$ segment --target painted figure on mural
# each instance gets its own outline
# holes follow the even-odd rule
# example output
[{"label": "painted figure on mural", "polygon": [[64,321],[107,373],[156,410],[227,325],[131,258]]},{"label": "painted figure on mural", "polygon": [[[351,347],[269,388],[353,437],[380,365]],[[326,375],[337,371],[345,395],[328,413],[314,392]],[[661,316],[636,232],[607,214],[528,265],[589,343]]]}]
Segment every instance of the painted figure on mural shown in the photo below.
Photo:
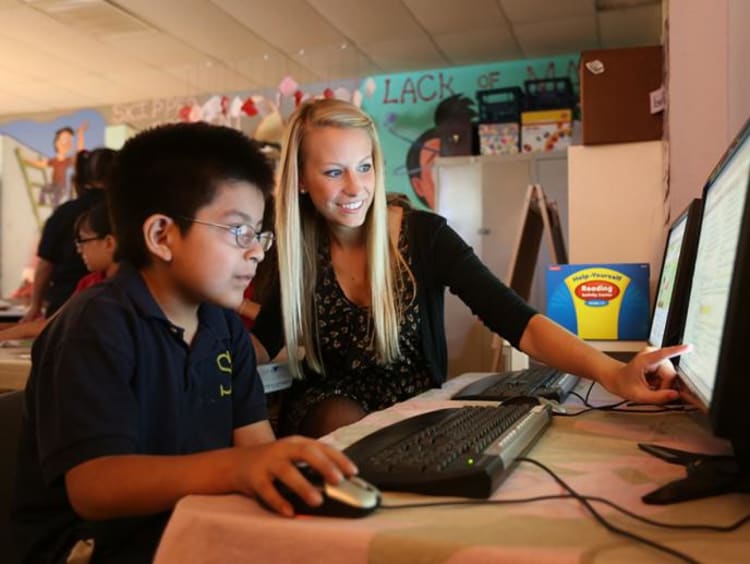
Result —
[{"label": "painted figure on mural", "polygon": [[412,188],[417,198],[429,209],[435,209],[436,188],[433,173],[434,160],[439,156],[448,154],[442,141],[457,125],[471,127],[471,121],[477,115],[473,108],[474,101],[462,94],[456,94],[444,99],[438,104],[434,113],[434,126],[426,130],[415,140],[411,144],[406,156],[406,166]]},{"label": "painted figure on mural", "polygon": [[[54,208],[70,196],[68,181],[68,171],[75,163],[75,154],[85,148],[85,132],[88,128],[88,122],[84,120],[75,132],[72,127],[67,126],[59,129],[55,132],[53,143],[55,154],[49,158],[24,158],[25,163],[31,166],[42,169],[51,169],[51,180],[42,187],[39,193],[38,205],[49,205]],[[74,138],[76,142],[76,151],[72,152]]]}]

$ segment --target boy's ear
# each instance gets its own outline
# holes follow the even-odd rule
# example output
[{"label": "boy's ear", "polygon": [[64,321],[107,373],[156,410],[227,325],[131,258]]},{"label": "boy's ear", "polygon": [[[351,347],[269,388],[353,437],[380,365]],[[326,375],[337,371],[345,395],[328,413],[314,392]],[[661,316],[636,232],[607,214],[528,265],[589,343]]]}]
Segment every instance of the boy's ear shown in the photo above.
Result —
[{"label": "boy's ear", "polygon": [[174,231],[176,227],[172,218],[162,214],[153,214],[144,221],[143,228],[144,241],[149,252],[165,262],[170,262],[172,259],[172,239]]}]

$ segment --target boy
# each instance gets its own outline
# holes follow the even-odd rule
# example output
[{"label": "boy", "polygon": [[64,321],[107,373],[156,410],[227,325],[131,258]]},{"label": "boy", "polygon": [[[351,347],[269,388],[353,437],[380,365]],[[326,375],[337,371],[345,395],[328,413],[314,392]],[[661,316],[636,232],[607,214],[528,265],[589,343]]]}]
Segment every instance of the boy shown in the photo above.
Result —
[{"label": "boy", "polygon": [[271,233],[259,233],[265,201],[273,185],[272,172],[264,157],[240,131],[198,123],[165,125],[142,133],[127,142],[121,151],[110,196],[110,207],[122,265],[112,278],[72,299],[37,339],[32,350],[32,369],[27,390],[13,520],[24,559],[35,562],[62,562],[72,550],[93,548],[94,561],[150,561],[172,506],[184,495],[239,492],[260,497],[283,515],[292,515],[291,507],[271,484],[279,478],[314,506],[322,501],[318,493],[302,476],[293,463],[306,462],[334,484],[357,469],[336,449],[297,436],[275,442],[266,414],[263,390],[249,338],[234,310],[273,240]]}]

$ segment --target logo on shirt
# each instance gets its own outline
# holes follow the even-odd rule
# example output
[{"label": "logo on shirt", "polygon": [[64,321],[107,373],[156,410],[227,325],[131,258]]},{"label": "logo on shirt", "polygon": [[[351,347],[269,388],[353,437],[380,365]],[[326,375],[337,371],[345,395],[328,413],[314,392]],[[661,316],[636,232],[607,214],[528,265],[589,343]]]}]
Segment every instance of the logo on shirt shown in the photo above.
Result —
[{"label": "logo on shirt", "polygon": [[[232,372],[232,359],[229,351],[225,351],[225,352],[218,354],[216,358],[216,363],[220,372],[231,374]],[[225,388],[221,383],[219,386],[219,397],[231,396],[232,392],[232,388],[231,383]]]}]

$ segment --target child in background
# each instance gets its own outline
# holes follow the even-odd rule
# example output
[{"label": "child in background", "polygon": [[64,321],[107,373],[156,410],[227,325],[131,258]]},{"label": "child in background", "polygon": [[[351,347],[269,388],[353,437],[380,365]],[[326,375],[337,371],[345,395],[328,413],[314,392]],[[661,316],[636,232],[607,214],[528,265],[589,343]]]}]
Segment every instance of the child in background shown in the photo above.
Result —
[{"label": "child in background", "polygon": [[[113,275],[117,271],[116,252],[116,242],[111,227],[106,202],[102,201],[96,204],[89,210],[81,214],[75,222],[75,240],[78,251],[90,272],[80,279],[74,291],[74,295],[100,282]],[[32,321],[22,322],[0,331],[0,342],[13,340],[34,339],[39,335],[51,318],[38,318]]]},{"label": "child in background", "polygon": [[116,258],[117,243],[112,231],[106,200],[94,205],[91,209],[80,216],[75,225],[76,236],[75,241],[77,249],[90,273],[80,279],[73,294],[75,294],[99,283],[112,276],[117,271],[118,265]]},{"label": "child in background", "polygon": [[76,159],[75,168],[75,182],[77,197],[58,206],[45,222],[37,251],[38,261],[34,276],[32,293],[28,311],[24,316],[23,321],[30,321],[42,315],[49,317],[70,297],[78,281],[87,271],[77,252],[74,240],[74,224],[78,216],[103,198],[107,187],[117,151],[106,148],[98,148],[91,151],[80,151]]},{"label": "child in background", "polygon": [[320,493],[299,471],[296,463],[306,463],[333,485],[357,469],[339,450],[302,436],[275,440],[267,416],[264,393],[251,344],[235,310],[274,236],[261,230],[265,201],[273,186],[273,173],[265,157],[240,131],[201,123],[178,123],[144,131],[127,141],[120,151],[109,200],[121,266],[112,278],[74,297],[35,342],[27,388],[12,520],[20,553],[27,562],[61,562],[73,551],[93,552],[93,561],[150,562],[174,503],[186,495],[239,493],[259,497],[283,515],[293,516],[292,507],[275,488],[277,479],[313,506],[323,502]]}]

